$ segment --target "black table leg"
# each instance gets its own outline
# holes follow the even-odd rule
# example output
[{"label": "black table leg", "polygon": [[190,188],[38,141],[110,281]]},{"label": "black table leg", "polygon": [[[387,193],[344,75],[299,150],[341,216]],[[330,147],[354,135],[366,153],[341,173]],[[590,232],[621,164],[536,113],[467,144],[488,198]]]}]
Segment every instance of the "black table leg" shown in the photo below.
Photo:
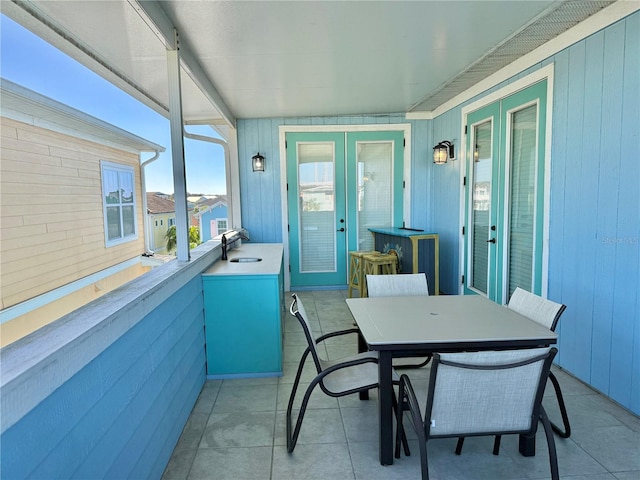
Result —
[{"label": "black table leg", "polygon": [[519,437],[519,451],[522,456],[528,457],[535,456],[535,435],[531,436],[521,435]]},{"label": "black table leg", "polygon": [[392,356],[390,352],[386,351],[379,351],[379,399],[378,403],[379,409],[379,449],[380,463],[383,465],[393,465],[393,449],[394,445],[393,430],[393,397],[394,393],[392,379]]}]

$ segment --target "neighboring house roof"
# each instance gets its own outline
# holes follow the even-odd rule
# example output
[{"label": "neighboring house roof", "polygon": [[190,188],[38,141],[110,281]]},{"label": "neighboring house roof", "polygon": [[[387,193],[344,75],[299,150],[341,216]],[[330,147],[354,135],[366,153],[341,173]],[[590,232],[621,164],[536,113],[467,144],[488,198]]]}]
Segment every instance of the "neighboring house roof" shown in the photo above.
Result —
[{"label": "neighboring house roof", "polygon": [[215,196],[215,198],[208,199],[204,202],[198,204],[199,210],[194,216],[201,218],[205,214],[211,211],[220,206],[227,207],[226,199],[226,195],[221,195],[219,196]]},{"label": "neighboring house roof", "polygon": [[226,205],[226,195],[216,195],[214,196],[209,196],[204,200],[197,202],[198,207],[202,208],[203,207],[213,207],[217,205],[218,204],[222,204]]},{"label": "neighboring house roof", "polygon": [[222,199],[226,203],[226,195],[187,195],[187,201],[196,205],[197,206],[206,205],[210,205]]},{"label": "neighboring house roof", "polygon": [[153,194],[159,197],[167,199],[171,199],[172,195],[173,194],[168,194],[161,192],[149,192],[147,193]]},{"label": "neighboring house roof", "polygon": [[146,151],[164,152],[165,148],[85,113],[5,79],[0,77],[0,93],[2,100],[0,104],[0,114],[4,117],[24,123],[80,138],[134,153],[138,153]]},{"label": "neighboring house roof", "polygon": [[153,214],[171,213],[175,212],[175,202],[166,198],[159,196],[155,193],[146,193],[147,207],[148,213]]}]

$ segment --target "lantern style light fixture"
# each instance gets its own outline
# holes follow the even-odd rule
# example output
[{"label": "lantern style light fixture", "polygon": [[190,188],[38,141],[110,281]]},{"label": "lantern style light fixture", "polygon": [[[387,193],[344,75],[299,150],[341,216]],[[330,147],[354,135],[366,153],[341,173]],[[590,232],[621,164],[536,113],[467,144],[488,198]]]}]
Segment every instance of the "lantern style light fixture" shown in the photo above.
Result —
[{"label": "lantern style light fixture", "polygon": [[475,147],[474,151],[473,156],[475,162],[479,162],[480,156],[480,146],[476,144]]},{"label": "lantern style light fixture", "polygon": [[265,170],[265,157],[263,156],[258,152],[257,154],[252,157],[252,167],[254,172],[264,172]]},{"label": "lantern style light fixture", "polygon": [[454,146],[452,142],[446,141],[440,141],[437,145],[433,147],[433,163],[438,164],[443,164],[447,163],[448,159],[454,159]]}]

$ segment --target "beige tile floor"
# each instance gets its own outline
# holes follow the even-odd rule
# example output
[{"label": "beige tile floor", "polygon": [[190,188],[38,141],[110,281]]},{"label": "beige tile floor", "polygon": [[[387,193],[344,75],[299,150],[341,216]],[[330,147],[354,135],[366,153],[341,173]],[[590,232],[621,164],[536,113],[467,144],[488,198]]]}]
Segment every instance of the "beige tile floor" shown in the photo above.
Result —
[{"label": "beige tile floor", "polygon": [[[319,392],[314,394],[304,421],[298,443],[293,454],[288,454],[285,445],[285,412],[299,358],[305,347],[305,341],[298,322],[287,313],[285,320],[284,375],[279,378],[212,380],[206,382],[163,476],[164,480],[180,479],[243,480],[369,480],[420,479],[420,471],[418,449],[413,432],[408,432],[413,455],[395,461],[392,466],[381,466],[378,461],[376,392],[372,392],[370,401],[360,401],[357,396],[334,399]],[[556,438],[560,475],[565,480],[640,480],[640,419],[554,366],[565,396],[573,431],[570,439]],[[492,456],[492,438],[467,438],[461,457],[454,454],[455,440],[434,440],[428,443],[430,472],[432,480],[487,480],[550,479],[546,442],[540,426],[538,437],[538,455],[526,458],[518,453],[516,436],[503,437],[500,456]],[[314,291],[299,293],[317,334],[352,327],[352,320],[345,302],[346,291]],[[327,356],[337,358],[357,351],[354,338],[326,344]],[[415,386],[422,384],[425,391],[429,367],[407,371]],[[560,423],[550,385],[545,398],[545,407],[553,420]],[[305,368],[306,382],[313,373],[312,368]]]}]

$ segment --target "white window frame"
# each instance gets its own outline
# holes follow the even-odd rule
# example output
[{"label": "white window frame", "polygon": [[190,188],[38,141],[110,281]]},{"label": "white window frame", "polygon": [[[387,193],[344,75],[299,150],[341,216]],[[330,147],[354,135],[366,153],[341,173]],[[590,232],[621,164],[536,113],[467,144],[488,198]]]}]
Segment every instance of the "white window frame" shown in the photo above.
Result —
[{"label": "white window frame", "polygon": [[[105,241],[105,247],[110,247],[137,240],[138,238],[138,226],[136,180],[134,168],[132,166],[101,160],[101,193],[103,208],[103,218]],[[107,204],[105,198],[105,193],[104,180],[106,171],[115,171],[119,174],[124,172],[130,174],[132,178],[133,214],[134,230],[134,234],[110,240],[108,229],[107,206],[111,207],[117,204]],[[122,225],[122,208],[121,208],[120,219]],[[119,203],[118,206],[122,207],[125,204]]]},{"label": "white window frame", "polygon": [[[216,224],[216,228],[217,232],[216,232],[218,235],[228,230],[228,219],[226,218],[216,218],[215,220]],[[220,222],[225,222],[225,228],[221,230],[220,226]]]}]

